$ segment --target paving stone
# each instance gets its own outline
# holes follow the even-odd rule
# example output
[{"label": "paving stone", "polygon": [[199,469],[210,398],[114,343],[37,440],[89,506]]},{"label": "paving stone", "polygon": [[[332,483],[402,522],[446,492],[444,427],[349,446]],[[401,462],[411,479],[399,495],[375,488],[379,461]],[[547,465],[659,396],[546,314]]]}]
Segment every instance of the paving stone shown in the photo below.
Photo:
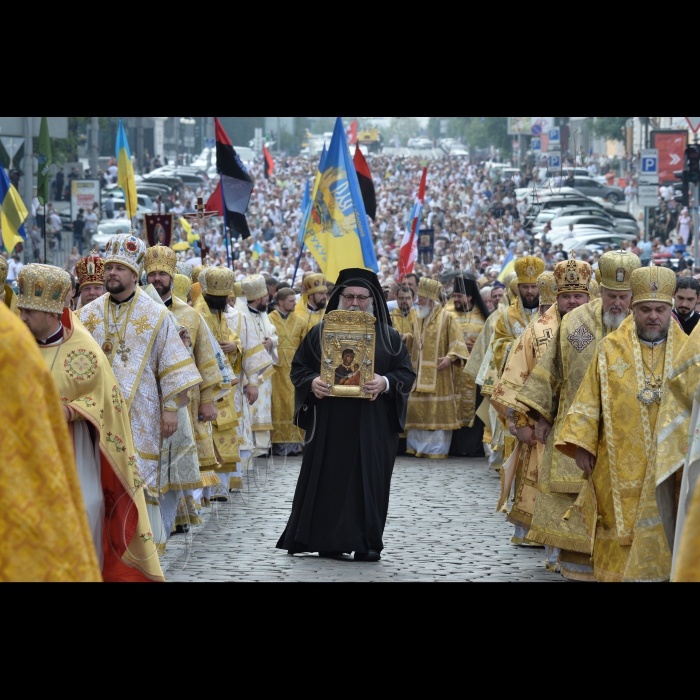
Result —
[{"label": "paving stone", "polygon": [[407,457],[398,459],[394,475],[383,559],[380,564],[364,564],[347,561],[322,560],[315,556],[290,557],[275,546],[287,523],[301,463],[300,459],[275,460],[274,465],[259,461],[257,471],[251,471],[245,479],[243,492],[233,496],[230,502],[204,511],[204,525],[194,529],[190,536],[172,538],[162,562],[166,578],[173,582],[336,582],[426,582],[430,581],[525,582],[563,582],[562,578],[547,572],[544,566],[545,550],[520,548],[509,544],[514,530],[495,509],[501,484],[483,460],[452,459],[438,462]]}]

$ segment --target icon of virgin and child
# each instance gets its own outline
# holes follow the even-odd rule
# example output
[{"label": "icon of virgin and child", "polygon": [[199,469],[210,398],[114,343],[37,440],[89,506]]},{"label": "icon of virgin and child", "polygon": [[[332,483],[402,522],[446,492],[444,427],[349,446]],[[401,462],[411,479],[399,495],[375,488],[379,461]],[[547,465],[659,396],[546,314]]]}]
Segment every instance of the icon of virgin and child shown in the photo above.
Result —
[{"label": "icon of virgin and child", "polygon": [[335,386],[360,386],[361,382],[360,375],[360,365],[355,362],[356,352],[350,348],[346,348],[342,354],[342,358],[343,364],[337,367],[335,371]]}]

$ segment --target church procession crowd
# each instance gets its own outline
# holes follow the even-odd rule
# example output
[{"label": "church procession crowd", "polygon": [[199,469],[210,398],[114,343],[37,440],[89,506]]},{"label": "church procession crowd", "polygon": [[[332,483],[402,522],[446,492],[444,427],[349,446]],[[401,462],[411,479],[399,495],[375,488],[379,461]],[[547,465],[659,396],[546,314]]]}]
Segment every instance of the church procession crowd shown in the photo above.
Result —
[{"label": "church procession crowd", "polygon": [[[488,468],[500,477],[500,495],[492,510],[513,525],[512,546],[542,549],[542,567],[575,582],[700,581],[700,438],[698,281],[667,268],[645,265],[632,250],[613,250],[585,261],[545,243],[535,248],[520,225],[520,206],[507,183],[499,184],[477,165],[448,160],[430,165],[424,222],[434,231],[434,255],[399,275],[399,241],[410,219],[412,196],[422,176],[420,163],[376,157],[378,216],[373,231],[380,273],[350,268],[331,280],[318,271],[313,257],[299,251],[300,275],[294,275],[301,198],[306,169],[295,159],[277,163],[277,180],[258,179],[248,215],[253,237],[230,246],[214,227],[203,238],[210,257],[188,259],[163,245],[149,247],[136,231],[111,237],[103,257],[94,253],[77,260],[74,283],[69,272],[48,265],[26,264],[16,273],[17,292],[5,284],[9,265],[0,257],[0,384],[9,417],[0,431],[7,458],[1,477],[3,500],[27,504],[10,519],[0,519],[6,546],[0,554],[0,581],[165,581],[159,560],[170,540],[201,524],[204,511],[232,501],[258,459],[304,455],[289,523],[276,546],[292,555],[310,553],[371,563],[381,560],[396,455],[412,455],[430,469],[436,460],[488,458]],[[376,338],[374,376],[361,387],[370,400],[338,399],[322,376],[324,319],[334,311],[357,312],[357,320],[371,317]],[[336,386],[360,386],[361,369],[352,351],[344,351],[334,376]]]}]

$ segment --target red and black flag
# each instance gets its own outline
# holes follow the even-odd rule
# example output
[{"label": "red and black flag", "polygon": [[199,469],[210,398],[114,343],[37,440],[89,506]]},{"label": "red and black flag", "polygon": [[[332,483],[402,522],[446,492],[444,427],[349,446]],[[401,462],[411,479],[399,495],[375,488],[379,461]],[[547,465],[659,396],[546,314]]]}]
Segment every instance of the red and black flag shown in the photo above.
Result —
[{"label": "red and black flag", "polygon": [[250,237],[250,231],[245,216],[254,186],[253,181],[247,170],[240,159],[219,120],[215,116],[217,156],[217,169],[220,174],[220,182],[216,190],[207,203],[207,210],[216,211],[223,217],[225,207],[227,224],[233,233],[240,235],[243,239]]},{"label": "red and black flag", "polygon": [[275,165],[274,161],[266,145],[263,146],[264,164],[264,172],[265,178],[269,180],[270,175],[274,173]]},{"label": "red and black flag", "polygon": [[377,208],[377,204],[375,187],[370,169],[358,144],[354,159],[354,164],[357,175],[367,215],[374,221],[376,218]]}]

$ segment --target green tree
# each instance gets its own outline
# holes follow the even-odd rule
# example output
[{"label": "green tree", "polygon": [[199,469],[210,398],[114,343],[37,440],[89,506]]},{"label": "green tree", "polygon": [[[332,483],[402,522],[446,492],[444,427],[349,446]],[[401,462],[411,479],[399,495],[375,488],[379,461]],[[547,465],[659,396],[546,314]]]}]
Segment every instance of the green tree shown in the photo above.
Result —
[{"label": "green tree", "polygon": [[622,140],[622,130],[626,123],[631,117],[596,117],[591,124],[591,131],[597,136],[611,140]]}]

